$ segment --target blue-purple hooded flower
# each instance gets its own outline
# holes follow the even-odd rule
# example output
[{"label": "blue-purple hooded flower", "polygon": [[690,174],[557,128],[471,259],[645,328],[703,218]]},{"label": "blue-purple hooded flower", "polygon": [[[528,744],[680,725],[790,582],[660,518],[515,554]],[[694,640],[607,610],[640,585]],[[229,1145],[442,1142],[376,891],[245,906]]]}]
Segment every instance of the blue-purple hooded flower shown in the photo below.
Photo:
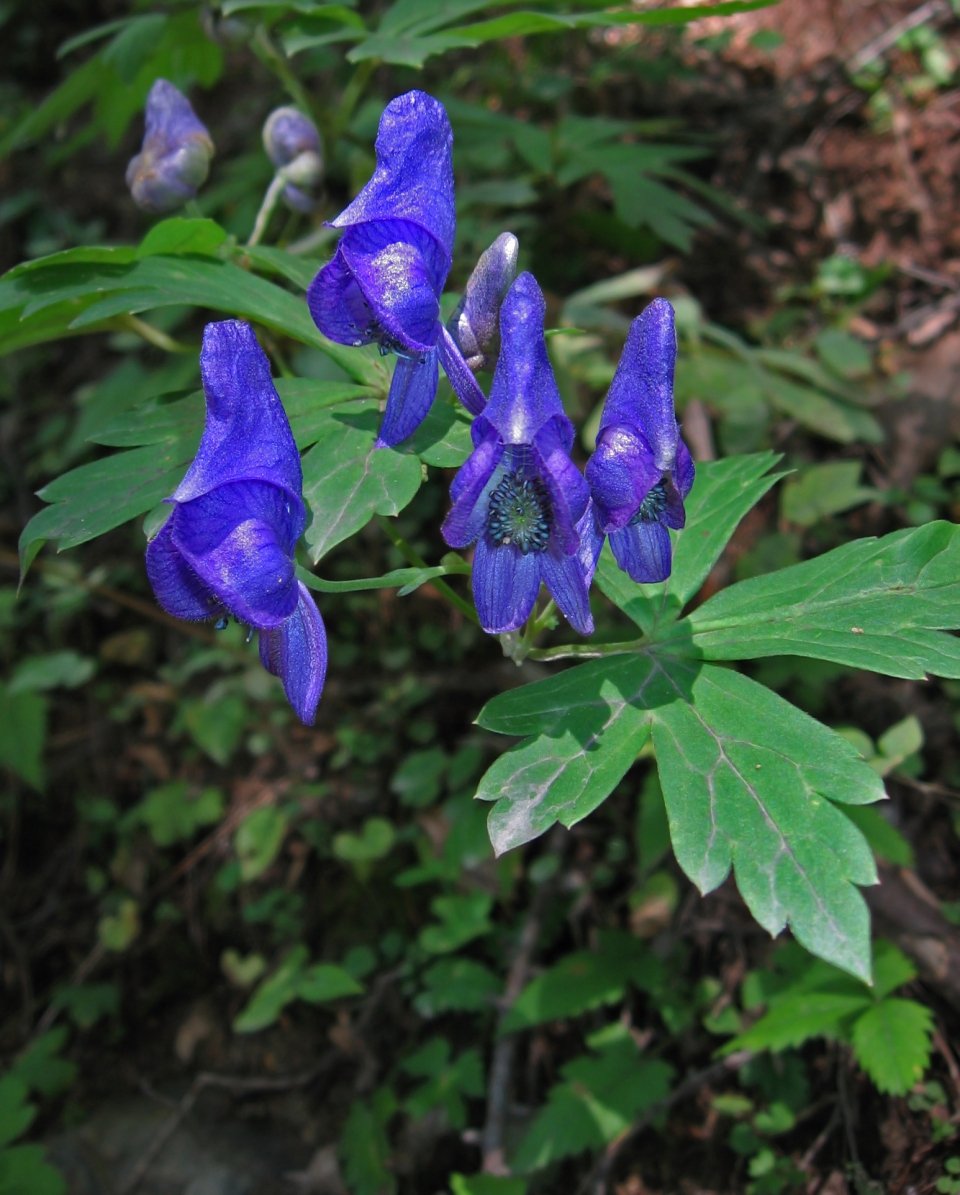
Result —
[{"label": "blue-purple hooded flower", "polygon": [[656,299],[633,322],[601,416],[596,449],[585,468],[599,527],[607,535],[618,566],[639,584],[664,581],[671,571],[671,543],[668,529],[682,529],[685,521],[684,501],[694,481],[694,463],[681,437],[675,414],[673,392],[676,345],[673,308],[666,300]]},{"label": "blue-purple hooded flower", "polygon": [[472,426],[474,450],[450,486],[453,505],[442,527],[449,546],[460,548],[476,543],[473,567],[474,598],[481,624],[488,633],[510,632],[521,627],[533,610],[542,582],[568,620],[583,635],[593,630],[577,525],[586,515],[590,491],[569,455],[575,433],[564,413],[546,349],[543,328],[545,304],[536,280],[527,272],[514,281],[500,309],[500,350],[488,404]]},{"label": "blue-purple hooded flower", "polygon": [[394,99],[383,112],[376,141],[377,166],[371,178],[351,204],[329,226],[343,230],[335,257],[319,272],[307,292],[308,306],[319,329],[335,342],[356,346],[376,342],[384,353],[394,351],[399,355],[378,444],[391,447],[410,435],[426,415],[435,395],[438,375],[439,298],[450,269],[455,228],[454,185],[452,165],[452,131],[442,103],[416,89]]},{"label": "blue-purple hooded flower", "polygon": [[125,178],[135,203],[144,210],[160,214],[176,209],[194,197],[207,176],[214,146],[207,129],[197,117],[186,97],[166,79],[157,79],[149,92],[146,103],[146,130],[140,153],[130,160]]},{"label": "blue-purple hooded flower", "polygon": [[295,576],[294,550],[305,524],[300,460],[288,421],[272,381],[269,363],[248,323],[231,320],[206,325],[200,361],[207,411],[206,427],[195,459],[170,502],[174,511],[146,550],[147,573],[158,602],[172,615],[189,620],[218,619],[228,614],[260,630],[260,653],[266,668],[280,677],[291,705],[304,723],[312,724],[325,675],[327,656],[325,629],[311,594]]},{"label": "blue-purple hooded flower", "polygon": [[319,132],[311,120],[298,109],[291,106],[283,106],[270,113],[263,127],[262,136],[265,151],[273,164],[288,180],[283,192],[283,197],[288,206],[297,211],[310,213],[316,206],[316,201],[309,192],[309,188],[316,186],[322,178],[323,172],[322,144]]}]

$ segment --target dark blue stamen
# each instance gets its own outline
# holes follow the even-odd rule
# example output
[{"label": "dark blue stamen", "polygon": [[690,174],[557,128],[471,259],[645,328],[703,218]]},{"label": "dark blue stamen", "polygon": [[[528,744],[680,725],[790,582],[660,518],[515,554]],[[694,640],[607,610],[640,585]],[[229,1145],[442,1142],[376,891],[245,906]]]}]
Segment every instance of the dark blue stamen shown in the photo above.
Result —
[{"label": "dark blue stamen", "polygon": [[548,543],[552,518],[552,508],[546,488],[538,478],[512,472],[503,476],[490,498],[486,530],[495,545],[515,544],[525,556],[532,551],[543,551]]},{"label": "dark blue stamen", "polygon": [[229,619],[227,615],[222,615],[217,620],[213,628],[217,631],[222,631],[226,629],[229,623]]},{"label": "dark blue stamen", "polygon": [[363,334],[366,339],[377,343],[380,355],[385,357],[392,352],[398,357],[423,364],[425,359],[422,355],[410,352],[400,340],[387,331],[376,321],[371,321],[364,330]]},{"label": "dark blue stamen", "polygon": [[642,522],[650,522],[659,521],[661,515],[666,511],[667,501],[664,483],[662,481],[655,484],[646,495],[638,511],[630,520],[629,525],[635,525]]}]

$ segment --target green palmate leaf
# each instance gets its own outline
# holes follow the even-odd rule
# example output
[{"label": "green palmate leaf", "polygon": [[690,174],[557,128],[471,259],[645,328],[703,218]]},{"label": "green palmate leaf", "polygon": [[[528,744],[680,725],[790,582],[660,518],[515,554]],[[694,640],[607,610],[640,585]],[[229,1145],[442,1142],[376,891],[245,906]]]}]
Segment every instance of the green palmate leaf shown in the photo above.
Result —
[{"label": "green palmate leaf", "polygon": [[330,412],[317,443],[303,458],[304,497],[310,516],[305,538],[311,559],[316,562],[333,547],[363,527],[374,514],[395,515],[412,500],[421,483],[422,469],[418,457],[392,449],[374,448],[379,422],[378,403],[366,400]]},{"label": "green palmate leaf", "polygon": [[[196,451],[204,424],[204,395],[198,391],[176,401],[163,401],[163,397],[127,412],[94,431],[93,438],[100,444],[133,449],[86,464],[58,478],[38,493],[41,498],[52,504],[34,515],[20,537],[20,555],[24,572],[46,540],[56,540],[59,551],[77,546],[153,509],[176,489]],[[303,379],[278,379],[276,384],[299,448],[315,443],[330,426],[327,408],[370,394],[369,390],[347,383],[334,383]]]},{"label": "green palmate leaf", "polygon": [[250,319],[328,354],[354,381],[386,394],[388,372],[375,355],[333,343],[318,331],[302,299],[231,262],[208,257],[157,255],[135,258],[136,250],[124,249],[70,251],[18,266],[0,279],[0,353],[71,332],[90,331],[119,316],[167,306],[187,304]]},{"label": "green palmate leaf", "polygon": [[[502,15],[486,21],[457,26],[456,21],[494,5],[473,0],[457,0],[453,3],[443,3],[439,0],[402,0],[386,11],[377,31],[363,39],[347,56],[352,63],[376,57],[390,63],[418,68],[430,57],[452,49],[478,46],[488,41],[582,28],[625,24],[674,25],[713,15],[729,15],[769,5],[777,0],[734,0],[716,5],[637,12],[633,10],[603,11],[599,6],[593,11],[559,14],[551,12],[524,11]],[[362,38],[360,31],[350,31],[352,39]],[[296,45],[298,49],[318,42],[314,40]],[[497,8],[512,7],[514,4],[497,4]]]},{"label": "green palmate leaf", "polygon": [[597,586],[645,632],[650,633],[657,624],[677,617],[685,603],[697,592],[743,517],[785,473],[769,473],[780,458],[779,454],[765,452],[752,455],[732,457],[698,466],[693,488],[686,501],[686,530],[680,535],[674,534],[675,548],[671,576],[666,583],[655,585],[636,585],[617,566],[606,545],[595,577]]},{"label": "green palmate leaf", "polygon": [[599,804],[619,781],[652,731],[674,849],[681,866],[704,893],[715,889],[733,868],[743,896],[757,920],[774,935],[789,923],[798,939],[816,953],[857,974],[869,975],[868,911],[853,885],[875,883],[874,859],[861,835],[827,799],[862,805],[882,798],[882,784],[852,745],[750,679],[726,670],[639,654],[582,666],[559,676],[495,698],[480,714],[479,724],[502,733],[536,735],[501,756],[481,781],[478,798],[495,801],[488,826],[498,853],[540,835],[556,821],[572,826]]},{"label": "green palmate leaf", "polygon": [[491,840],[498,854],[539,836],[558,821],[568,827],[582,820],[611,793],[649,738],[651,721],[642,700],[656,669],[650,657],[630,656],[573,669],[553,678],[495,698],[481,712],[477,720],[484,728],[512,735],[537,735],[502,755],[481,779],[477,798],[496,802],[488,820]]},{"label": "green palmate leaf", "polygon": [[960,678],[960,640],[945,631],[960,623],[960,527],[936,521],[919,528],[899,531],[879,539],[861,539],[801,564],[738,583],[712,597],[686,619],[663,632],[662,649],[714,660],[755,658],[773,655],[807,656],[906,678],[921,679],[928,674]]},{"label": "green palmate leaf", "polygon": [[457,468],[464,463],[473,450],[470,430],[473,419],[461,409],[444,402],[437,401],[432,406],[426,418],[404,447],[419,456],[424,464],[441,468]]}]

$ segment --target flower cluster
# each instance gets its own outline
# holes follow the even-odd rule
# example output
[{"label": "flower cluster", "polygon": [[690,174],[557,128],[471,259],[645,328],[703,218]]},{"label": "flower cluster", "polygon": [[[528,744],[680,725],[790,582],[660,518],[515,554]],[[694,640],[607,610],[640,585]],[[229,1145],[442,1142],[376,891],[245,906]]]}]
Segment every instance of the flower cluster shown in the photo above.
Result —
[{"label": "flower cluster", "polygon": [[[517,272],[519,245],[513,234],[503,233],[480,258],[454,314],[442,324],[439,301],[450,268],[455,230],[452,131],[441,103],[413,90],[392,101],[384,111],[376,142],[377,166],[369,182],[331,225],[342,232],[335,255],[319,272],[306,292],[309,309],[321,332],[339,344],[375,344],[398,357],[376,446],[389,448],[408,438],[426,417],[435,397],[441,363],[461,403],[473,414],[472,452],[451,483],[451,506],[441,530],[451,548],[473,548],[473,595],[480,623],[489,634],[515,633],[533,616],[542,585],[577,632],[593,632],[589,591],[605,538],[619,567],[638,583],[663,582],[671,571],[671,530],[681,530],[695,470],[674,413],[673,386],[676,346],[673,308],[657,298],[635,319],[602,411],[595,450],[582,472],[571,457],[575,431],[564,411],[544,339],[545,300],[533,275]],[[305,523],[299,457],[264,354],[247,324],[228,321],[207,326],[201,358],[208,421],[196,459],[172,498],[173,513],[146,550],[148,575],[161,606],[181,618],[222,620],[229,614],[259,630],[262,663],[279,678],[298,717],[312,723],[328,659],[324,626],[310,593],[295,575],[294,550]],[[264,130],[264,146],[285,181],[319,177],[321,145],[314,126],[294,108],[274,111]],[[488,398],[475,375],[493,368]],[[175,123],[180,139],[191,125],[181,111]]]}]

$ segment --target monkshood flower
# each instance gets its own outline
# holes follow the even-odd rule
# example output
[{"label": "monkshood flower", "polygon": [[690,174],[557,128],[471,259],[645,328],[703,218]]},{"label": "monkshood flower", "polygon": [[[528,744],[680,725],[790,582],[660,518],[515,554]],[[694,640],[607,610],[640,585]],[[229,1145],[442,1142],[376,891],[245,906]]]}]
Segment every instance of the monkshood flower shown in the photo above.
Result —
[{"label": "monkshood flower", "polygon": [[296,108],[285,106],[274,110],[267,118],[262,133],[264,149],[274,166],[283,173],[287,183],[283,191],[283,198],[286,204],[294,210],[306,213],[314,209],[316,201],[307,191],[319,183],[323,175],[322,142],[317,128],[309,118]]},{"label": "monkshood flower", "polygon": [[446,325],[466,363],[474,373],[489,366],[495,360],[499,329],[499,309],[516,275],[520,243],[514,234],[507,232],[500,235],[480,257],[466,285],[460,302]]},{"label": "monkshood flower", "polygon": [[583,635],[593,630],[577,525],[587,514],[590,491],[569,455],[575,433],[563,410],[544,340],[545,303],[538,285],[530,273],[522,273],[512,285],[500,309],[501,346],[488,405],[472,426],[474,450],[450,486],[453,505],[441,529],[448,544],[459,549],[476,542],[473,570],[474,599],[482,627],[491,634],[518,630],[532,613],[542,581],[569,622]]},{"label": "monkshood flower", "polygon": [[335,342],[357,346],[377,342],[382,353],[395,352],[398,358],[377,445],[392,446],[407,438],[425,418],[435,396],[438,378],[438,350],[446,356],[452,347],[441,336],[439,299],[450,268],[455,226],[452,132],[443,104],[416,89],[394,99],[383,112],[376,141],[377,168],[359,195],[329,226],[343,230],[334,259],[320,270],[307,292],[308,305],[318,329]]},{"label": "monkshood flower", "polygon": [[206,401],[206,424],[196,458],[172,498],[173,513],[147,548],[146,569],[158,603],[172,615],[189,620],[216,619],[222,627],[228,614],[260,631],[260,658],[267,669],[282,680],[288,700],[303,723],[312,724],[325,677],[327,657],[326,630],[311,594],[295,575],[294,550],[305,524],[300,460],[288,421],[271,378],[269,363],[248,323],[231,320],[206,325],[200,359],[201,372]]},{"label": "monkshood flower", "polygon": [[194,197],[207,176],[214,146],[207,129],[195,114],[187,98],[166,79],[157,79],[149,92],[146,103],[146,130],[140,153],[130,160],[126,174],[126,181],[135,203],[144,210],[160,214],[176,209]]},{"label": "monkshood flower", "polygon": [[656,299],[633,322],[601,416],[596,448],[587,465],[586,473],[600,529],[606,534],[618,566],[639,584],[664,581],[671,571],[671,544],[668,528],[682,529],[685,521],[684,501],[694,481],[694,463],[681,437],[674,410],[673,387],[676,347],[673,307],[666,300]]}]

